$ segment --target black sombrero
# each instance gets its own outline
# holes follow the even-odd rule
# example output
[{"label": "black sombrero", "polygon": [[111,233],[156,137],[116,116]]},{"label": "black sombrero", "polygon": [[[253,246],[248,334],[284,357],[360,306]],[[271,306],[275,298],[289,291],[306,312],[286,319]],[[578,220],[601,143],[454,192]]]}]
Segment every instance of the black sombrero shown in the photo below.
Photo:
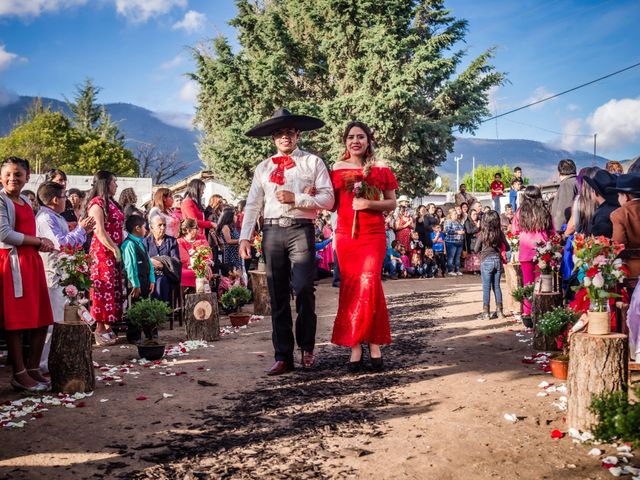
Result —
[{"label": "black sombrero", "polygon": [[593,178],[586,176],[582,180],[595,190],[595,192],[608,201],[613,203],[617,203],[617,194],[611,191],[612,188],[616,186],[616,176],[603,169],[598,169]]},{"label": "black sombrero", "polygon": [[627,174],[622,174],[617,177],[615,186],[608,189],[613,192],[630,193],[635,194],[640,193],[640,173],[629,173]]},{"label": "black sombrero", "polygon": [[250,137],[265,137],[269,136],[276,130],[283,128],[294,128],[301,131],[308,131],[318,129],[326,125],[323,121],[314,117],[303,115],[293,115],[286,108],[282,108],[275,111],[272,117],[256,125],[244,134]]}]

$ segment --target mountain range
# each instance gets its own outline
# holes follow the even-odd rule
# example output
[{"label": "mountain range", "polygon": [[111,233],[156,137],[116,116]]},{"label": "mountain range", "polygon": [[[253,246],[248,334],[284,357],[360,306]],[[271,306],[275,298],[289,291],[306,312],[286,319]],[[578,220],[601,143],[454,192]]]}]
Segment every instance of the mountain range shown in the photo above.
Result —
[{"label": "mountain range", "polygon": [[[584,151],[566,151],[544,143],[530,140],[508,139],[499,140],[472,138],[458,138],[455,145],[455,151],[447,156],[447,161],[438,168],[438,173],[451,179],[451,185],[455,185],[456,165],[453,157],[463,155],[460,165],[460,178],[472,169],[472,158],[475,157],[476,164],[521,166],[525,177],[530,178],[534,182],[544,182],[552,180],[557,176],[556,164],[561,158],[572,158],[580,168],[585,166],[596,165],[603,166],[607,159]],[[199,132],[196,130],[168,124],[161,114],[129,103],[112,103],[104,105],[113,121],[117,123],[127,139],[126,146],[135,152],[141,144],[153,144],[160,150],[170,153],[176,152],[177,157],[187,165],[176,181],[202,169],[204,165],[199,158],[196,146],[199,139]],[[20,96],[15,102],[0,107],[0,136],[7,135],[32,103],[35,97]],[[69,113],[66,103],[55,99],[42,98],[43,105],[49,105],[52,110]]]}]

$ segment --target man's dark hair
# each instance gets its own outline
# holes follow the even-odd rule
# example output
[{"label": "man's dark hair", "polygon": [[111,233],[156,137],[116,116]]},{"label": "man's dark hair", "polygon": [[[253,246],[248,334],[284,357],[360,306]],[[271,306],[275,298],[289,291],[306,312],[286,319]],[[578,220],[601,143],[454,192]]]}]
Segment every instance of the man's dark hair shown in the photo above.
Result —
[{"label": "man's dark hair", "polygon": [[398,240],[394,240],[391,242],[391,246],[394,250],[395,248],[399,242]]},{"label": "man's dark hair", "polygon": [[521,167],[517,166],[516,166],[513,171],[514,171],[514,173],[519,171],[522,172],[522,171]]},{"label": "man's dark hair", "polygon": [[460,188],[464,186],[466,189],[466,184],[465,183],[461,183],[459,187]]},{"label": "man's dark hair", "polygon": [[561,159],[558,164],[558,171],[560,175],[576,175],[576,166],[573,160],[569,159]]},{"label": "man's dark hair", "polygon": [[496,172],[494,176],[495,177],[503,178],[502,177],[502,176],[500,172]]},{"label": "man's dark hair", "polygon": [[80,198],[84,198],[86,196],[86,192],[84,192],[79,189],[76,188],[72,188],[68,190],[67,191],[68,196],[70,196],[74,194],[78,195]]},{"label": "man's dark hair", "polygon": [[513,185],[517,183],[518,183],[522,184],[522,180],[518,178],[513,178],[511,182],[511,185]]},{"label": "man's dark hair", "polygon": [[39,204],[42,205],[46,205],[50,204],[53,199],[57,197],[62,197],[64,192],[64,186],[58,183],[54,182],[45,182],[39,186],[36,197]]},{"label": "man's dark hair", "polygon": [[131,215],[126,219],[125,224],[125,228],[128,233],[133,233],[134,229],[145,224],[145,220],[142,216],[138,215]]}]

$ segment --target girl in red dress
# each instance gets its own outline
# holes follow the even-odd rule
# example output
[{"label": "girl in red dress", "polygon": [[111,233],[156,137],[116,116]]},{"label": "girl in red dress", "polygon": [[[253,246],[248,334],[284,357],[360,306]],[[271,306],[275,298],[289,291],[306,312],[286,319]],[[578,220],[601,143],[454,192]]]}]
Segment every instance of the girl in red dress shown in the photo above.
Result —
[{"label": "girl in red dress", "polygon": [[182,219],[195,219],[199,228],[198,239],[205,240],[205,229],[215,229],[217,225],[209,220],[205,220],[204,210],[202,206],[202,199],[205,189],[205,183],[199,179],[194,179],[189,182],[186,191],[185,196],[181,203],[181,207]]},{"label": "girl in red dress", "polygon": [[94,260],[91,266],[91,278],[93,285],[90,291],[91,307],[91,315],[96,319],[96,328],[95,333],[96,343],[100,345],[107,345],[115,343],[115,334],[109,325],[123,320],[123,278],[120,247],[123,241],[123,229],[124,215],[113,200],[117,187],[116,178],[113,173],[106,171],[98,171],[94,176],[92,189],[88,196],[87,212],[89,216],[95,218],[95,230],[90,247],[90,255]]},{"label": "girl in red dress", "polygon": [[[332,339],[333,343],[351,348],[351,355],[348,367],[351,372],[358,372],[362,367],[362,343],[368,343],[372,368],[376,370],[382,370],[382,357],[380,346],[391,342],[388,312],[381,280],[382,267],[386,251],[386,235],[382,211],[392,211],[396,206],[397,181],[391,170],[381,162],[375,160],[372,133],[369,127],[361,122],[352,122],[346,128],[342,139],[346,149],[344,160],[336,163],[331,174],[334,187],[338,217],[335,235],[336,248],[341,277],[338,312],[335,320]],[[353,194],[354,184],[362,181],[380,191],[383,199],[369,199]]]},{"label": "girl in red dress", "polygon": [[[13,369],[11,384],[17,391],[40,392],[50,389],[50,381],[41,375],[39,366],[48,326],[54,323],[42,259],[38,252],[50,252],[54,250],[54,245],[49,239],[36,237],[36,227],[35,218],[30,201],[20,193],[29,178],[30,171],[28,161],[15,157],[9,157],[1,164],[0,175],[3,189],[0,193],[0,324],[6,331],[8,349]],[[26,365],[24,364],[22,338],[28,336],[30,348]]]}]

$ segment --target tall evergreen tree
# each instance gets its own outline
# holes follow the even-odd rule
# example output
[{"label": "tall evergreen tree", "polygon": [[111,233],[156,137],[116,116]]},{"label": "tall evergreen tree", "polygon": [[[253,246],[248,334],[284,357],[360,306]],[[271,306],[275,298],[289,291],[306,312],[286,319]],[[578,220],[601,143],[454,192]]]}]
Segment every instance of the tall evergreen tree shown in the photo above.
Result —
[{"label": "tall evergreen tree", "polygon": [[97,102],[97,96],[101,89],[100,87],[94,85],[92,78],[86,78],[84,83],[80,85],[76,85],[76,93],[72,102],[65,96],[64,98],[71,113],[71,119],[75,127],[83,134],[88,134],[96,130],[103,109]]},{"label": "tall evergreen tree", "polygon": [[331,163],[343,154],[340,139],[344,126],[352,119],[362,120],[375,128],[379,155],[390,163],[398,177],[403,193],[419,195],[428,191],[435,176],[434,170],[454,147],[454,132],[473,132],[487,112],[487,93],[491,87],[502,83],[504,77],[489,63],[493,51],[488,50],[463,68],[464,50],[455,50],[464,39],[468,22],[452,17],[442,0],[273,0],[262,2],[237,0],[238,15],[230,22],[238,31],[239,51],[235,54],[226,39],[218,36],[211,44],[193,50],[198,67],[191,77],[201,86],[196,119],[205,132],[200,147],[201,156],[221,178],[238,191],[246,191],[256,164],[274,150],[270,142],[245,138],[244,132],[283,105],[295,112],[318,116],[327,122],[327,127],[303,136],[304,147],[317,153]]}]

